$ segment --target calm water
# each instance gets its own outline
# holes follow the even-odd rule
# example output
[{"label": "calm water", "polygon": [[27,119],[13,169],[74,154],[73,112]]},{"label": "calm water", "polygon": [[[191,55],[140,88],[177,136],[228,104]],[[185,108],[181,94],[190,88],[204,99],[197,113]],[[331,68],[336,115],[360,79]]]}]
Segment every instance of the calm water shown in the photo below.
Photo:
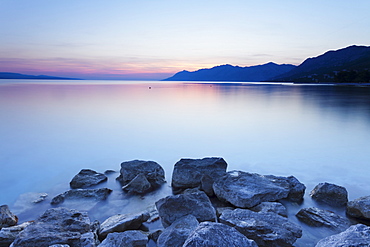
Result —
[{"label": "calm water", "polygon": [[[221,156],[229,163],[229,170],[237,169],[245,171],[286,176],[294,175],[307,186],[305,203],[298,207],[314,205],[307,194],[320,182],[330,182],[347,187],[350,200],[370,194],[370,88],[358,87],[280,85],[234,84],[215,84],[143,82],[65,81],[54,82],[40,81],[14,81],[0,80],[0,87],[0,204],[8,204],[25,219],[33,217],[32,213],[27,213],[22,201],[27,200],[27,195],[18,196],[30,192],[48,192],[51,197],[68,189],[68,182],[83,168],[90,168],[102,172],[108,169],[119,170],[121,162],[134,159],[155,160],[166,169],[166,178],[170,183],[173,166],[181,157],[199,158],[210,156]],[[88,208],[93,216],[101,220],[116,212],[138,210],[146,207],[156,200],[170,193],[169,184],[158,192],[139,198],[135,197],[125,201],[123,208],[121,200],[126,198],[115,181],[116,174],[112,174],[107,185],[118,190],[111,197],[108,204]],[[298,209],[290,204],[290,214],[294,215]],[[115,204],[120,210],[110,206]],[[306,236],[301,242],[302,247],[305,241]],[[49,207],[47,202],[42,207]]]}]

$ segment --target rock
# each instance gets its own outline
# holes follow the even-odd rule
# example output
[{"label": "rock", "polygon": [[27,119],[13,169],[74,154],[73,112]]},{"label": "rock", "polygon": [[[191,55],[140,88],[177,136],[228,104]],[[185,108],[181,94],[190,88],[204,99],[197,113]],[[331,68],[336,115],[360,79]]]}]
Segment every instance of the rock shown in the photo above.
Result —
[{"label": "rock", "polygon": [[100,188],[98,189],[79,189],[69,190],[63,193],[58,195],[52,199],[51,203],[52,205],[56,205],[62,203],[67,199],[86,199],[105,200],[113,190],[106,188]]},{"label": "rock", "polygon": [[149,233],[148,238],[154,241],[155,242],[157,242],[158,239],[161,234],[162,234],[163,230],[162,229],[158,229],[154,231]]},{"label": "rock", "polygon": [[116,171],[109,169],[104,172],[105,175],[109,175],[115,173],[116,173]]},{"label": "rock", "polygon": [[73,189],[83,188],[87,188],[101,183],[107,181],[108,178],[103,174],[101,173],[97,173],[97,172],[90,169],[82,169],[78,174],[74,176],[70,183],[70,187]]},{"label": "rock", "polygon": [[316,247],[332,247],[336,246],[345,247],[366,247],[370,246],[370,227],[361,224],[357,224],[350,227],[346,230],[345,231],[338,234],[327,237],[319,241],[316,245]]},{"label": "rock", "polygon": [[143,213],[133,214],[118,214],[110,217],[103,222],[100,226],[100,230],[98,231],[99,239],[102,240],[110,233],[117,232],[123,232],[127,230],[136,230],[140,228],[143,222],[144,222],[150,218],[149,213],[145,212],[141,212]]},{"label": "rock", "polygon": [[148,242],[148,237],[140,231],[136,230],[128,230],[130,231],[109,233],[105,240],[98,246],[100,247],[146,247]]},{"label": "rock", "polygon": [[351,224],[349,220],[332,212],[328,210],[323,210],[313,207],[309,208],[305,208],[300,210],[296,215],[297,218],[308,225],[315,227],[325,227],[330,228],[339,232],[342,231],[346,230]]},{"label": "rock", "polygon": [[347,205],[347,214],[350,216],[357,218],[368,220],[370,220],[370,196],[364,196],[366,197],[361,197],[352,201],[349,201]]},{"label": "rock", "polygon": [[345,206],[348,201],[348,195],[347,191],[344,187],[333,184],[328,183],[324,182],[326,183],[320,183],[310,192],[310,196],[315,200],[322,203],[328,204],[328,205],[340,207],[341,206]]},{"label": "rock", "polygon": [[202,159],[182,159],[175,164],[172,176],[172,188],[175,194],[177,194],[184,190],[188,188],[193,188],[201,186],[203,176],[209,176],[203,180],[203,187],[209,192],[207,187],[209,183],[213,184],[213,180],[221,176],[226,172],[227,164],[223,158],[204,158]]},{"label": "rock", "polygon": [[272,182],[268,179],[258,174],[250,173],[239,171],[232,171],[227,173],[223,176],[216,180],[213,186],[214,191],[217,197],[221,200],[226,201],[237,207],[245,208],[249,208],[253,207],[262,202],[269,201],[274,201],[285,198],[289,195],[289,190],[285,188],[279,186]]},{"label": "rock", "polygon": [[196,217],[199,222],[208,221],[216,221],[216,214],[215,210],[206,194],[203,192],[198,193],[180,194],[163,198],[156,202],[156,206],[163,225],[165,228],[169,226],[178,219],[184,216],[188,215],[192,215]]},{"label": "rock", "polygon": [[18,221],[18,217],[12,213],[9,209],[8,205],[3,205],[1,206],[0,207],[0,229],[3,227],[7,227],[16,225]]},{"label": "rock", "polygon": [[124,186],[131,182],[138,174],[143,174],[151,186],[150,190],[156,189],[165,182],[165,173],[162,167],[157,163],[153,161],[149,161],[133,160],[134,161],[129,161],[121,163],[120,176],[116,179]]},{"label": "rock", "polygon": [[288,221],[288,219],[274,213],[256,212],[246,209],[237,209],[233,210],[225,210],[220,217],[220,222],[232,226],[247,237],[247,238],[252,239],[261,247],[266,246],[292,246],[296,239],[302,237],[302,231],[300,227]]},{"label": "rock", "polygon": [[159,237],[157,241],[157,246],[160,247],[165,247],[182,246],[189,235],[199,224],[199,223],[196,218],[192,215],[188,215],[183,217],[182,217],[171,224],[170,226],[163,230],[162,234]]},{"label": "rock", "polygon": [[189,236],[184,243],[183,247],[196,247],[200,246],[215,247],[225,246],[230,247],[258,247],[254,241],[249,239],[239,232],[232,227],[220,223],[206,222],[202,222]]},{"label": "rock", "polygon": [[65,244],[54,244],[52,245],[48,246],[50,247],[71,247],[69,245]]},{"label": "rock", "polygon": [[[93,247],[96,245],[86,245],[87,233],[91,233],[90,229],[90,220],[86,212],[81,212],[64,208],[50,208],[34,222],[21,231],[11,246],[13,247],[44,246],[49,246],[55,244],[67,244],[72,247],[77,247],[88,246]],[[92,233],[89,237],[93,237]]]},{"label": "rock", "polygon": [[289,190],[289,193],[287,197],[290,201],[297,202],[301,202],[303,199],[305,192],[306,188],[304,184],[300,183],[298,179],[293,176],[286,177],[270,175],[266,175],[262,177],[264,177],[268,179],[275,184],[288,190]]},{"label": "rock", "polygon": [[5,246],[9,246],[16,238],[20,232],[24,230],[27,226],[31,224],[33,222],[25,222],[19,225],[9,227],[5,227],[0,230],[0,245],[1,247]]},{"label": "rock", "polygon": [[283,204],[276,202],[263,202],[254,207],[253,207],[249,209],[256,212],[260,212],[269,213],[267,212],[275,213],[284,217],[288,217],[287,214],[287,210]]},{"label": "rock", "polygon": [[214,180],[210,175],[203,175],[200,182],[200,189],[206,193],[207,195],[211,197],[214,196],[213,186]]},{"label": "rock", "polygon": [[136,194],[142,194],[151,190],[151,185],[147,179],[146,178],[144,174],[140,173],[132,180],[129,183],[121,188],[129,193]]}]

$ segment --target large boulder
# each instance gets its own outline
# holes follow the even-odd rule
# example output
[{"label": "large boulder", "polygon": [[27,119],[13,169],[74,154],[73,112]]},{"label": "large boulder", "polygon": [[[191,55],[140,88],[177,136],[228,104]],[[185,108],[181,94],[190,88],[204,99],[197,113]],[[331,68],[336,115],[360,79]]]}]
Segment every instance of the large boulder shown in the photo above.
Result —
[{"label": "large boulder", "polygon": [[146,222],[149,218],[150,216],[148,212],[140,212],[142,213],[132,214],[120,214],[114,215],[105,220],[103,223],[101,223],[99,231],[98,230],[99,239],[103,240],[109,233],[118,232],[123,232],[127,230],[136,230],[140,228],[143,222]]},{"label": "large boulder", "polygon": [[196,217],[199,222],[208,221],[216,221],[216,212],[209,199],[204,192],[199,192],[197,193],[189,193],[165,197],[156,202],[156,206],[163,225],[165,228],[169,226],[174,222],[184,216],[188,215],[192,215]]},{"label": "large boulder", "polygon": [[370,196],[364,196],[366,197],[361,197],[352,201],[349,201],[347,205],[347,214],[350,216],[357,218],[368,220],[370,220]]},{"label": "large boulder", "polygon": [[5,227],[1,228],[0,233],[0,247],[2,247],[9,246],[16,238],[20,232],[24,230],[27,226],[31,224],[33,222],[28,221],[23,223],[22,224],[9,227]]},{"label": "large boulder", "polygon": [[107,181],[108,177],[101,173],[99,173],[90,169],[82,169],[78,174],[74,176],[70,183],[70,187],[73,189],[82,188],[87,188],[101,183]]},{"label": "large boulder", "polygon": [[129,192],[127,193],[136,194],[142,194],[147,192],[151,190],[152,188],[150,182],[148,181],[143,173],[140,173],[132,180],[127,184],[122,187],[123,190]]},{"label": "large boulder", "polygon": [[344,247],[366,247],[370,246],[370,227],[361,224],[357,224],[350,227],[346,230],[345,231],[338,234],[327,237],[319,241],[316,245],[316,247],[333,247],[337,246]]},{"label": "large boulder", "polygon": [[[136,189],[140,191],[144,189],[144,193],[157,188],[165,182],[165,173],[163,168],[157,163],[153,161],[132,160],[134,161],[129,161],[121,163],[120,175],[117,179],[124,187],[137,177],[140,174],[144,175],[146,179],[150,184],[150,188],[148,189],[144,186],[139,186],[142,188],[133,189],[133,184],[131,184],[130,192],[135,192]],[[139,184],[134,181],[134,184]]]},{"label": "large boulder", "polygon": [[194,230],[199,224],[199,223],[195,217],[196,216],[191,215],[187,215],[177,220],[170,225],[170,226],[163,230],[157,241],[157,246],[160,247],[165,247],[182,246],[187,238]]},{"label": "large boulder", "polygon": [[215,179],[225,174],[227,168],[227,164],[223,158],[204,158],[202,159],[182,159],[177,162],[174,166],[172,177],[172,188],[175,194],[179,193],[184,190],[188,188],[202,187],[204,191],[208,194],[212,195],[212,186],[214,179]]},{"label": "large boulder", "polygon": [[18,217],[11,212],[8,206],[9,205],[1,205],[0,208],[0,229],[3,227],[7,227],[16,225],[18,221]]},{"label": "large boulder", "polygon": [[188,237],[184,243],[183,247],[196,247],[200,246],[215,247],[225,246],[232,247],[258,247],[254,241],[249,239],[239,232],[232,227],[220,223],[206,222],[202,222]]},{"label": "large boulder", "polygon": [[78,247],[87,246],[92,247],[96,246],[96,239],[94,239],[94,235],[91,231],[91,222],[86,212],[81,212],[65,208],[52,208],[45,211],[45,213],[19,233],[19,234],[11,246],[14,247],[26,247],[30,246],[47,247],[54,244],[67,244],[72,247]]},{"label": "large boulder", "polygon": [[98,246],[101,247],[114,247],[118,246],[127,247],[146,247],[148,242],[148,237],[140,231],[136,230],[128,230],[130,231],[109,233],[105,240]]},{"label": "large boulder", "polygon": [[286,177],[270,175],[264,175],[263,177],[267,178],[269,180],[276,185],[277,185],[286,189],[289,190],[289,195],[288,193],[287,199],[294,202],[301,202],[303,199],[305,192],[306,186],[300,182],[299,181],[298,179],[293,176]]},{"label": "large boulder", "polygon": [[250,210],[257,212],[275,213],[284,217],[288,217],[286,207],[282,204],[278,202],[263,202],[254,207],[250,208]]},{"label": "large boulder", "polygon": [[324,182],[326,183],[320,183],[310,192],[310,196],[315,200],[322,203],[328,204],[328,205],[340,207],[341,206],[345,206],[348,201],[348,194],[347,189],[341,186]]},{"label": "large boulder", "polygon": [[315,227],[326,227],[336,231],[339,232],[346,230],[351,224],[349,220],[328,210],[323,210],[313,207],[309,208],[305,208],[300,210],[296,215],[297,218],[308,225]]},{"label": "large boulder", "polygon": [[289,195],[289,189],[280,186],[275,184],[265,177],[258,174],[239,171],[230,171],[223,176],[217,179],[214,184],[213,187],[215,193],[218,198],[223,201],[226,201],[237,207],[244,208],[249,208],[253,207],[262,202],[269,201],[274,201],[285,198]]},{"label": "large boulder", "polygon": [[253,239],[259,247],[270,246],[278,247],[281,246],[292,246],[296,239],[302,237],[302,231],[300,227],[292,223],[286,218],[274,213],[256,212],[246,209],[237,209],[233,210],[225,210],[220,217],[220,222],[231,226],[235,228],[249,239]]},{"label": "large boulder", "polygon": [[85,199],[105,200],[113,190],[106,188],[100,188],[98,189],[77,189],[69,190],[63,193],[58,195],[52,199],[51,204],[53,205],[57,205],[62,203],[66,200]]}]

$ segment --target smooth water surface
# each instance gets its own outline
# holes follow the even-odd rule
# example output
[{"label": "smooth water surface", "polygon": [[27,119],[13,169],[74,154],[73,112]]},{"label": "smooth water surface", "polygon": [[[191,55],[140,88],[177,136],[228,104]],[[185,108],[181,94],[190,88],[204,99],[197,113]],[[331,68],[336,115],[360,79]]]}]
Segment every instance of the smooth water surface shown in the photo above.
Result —
[{"label": "smooth water surface", "polygon": [[[0,85],[0,204],[17,205],[19,195],[29,192],[47,192],[51,197],[68,189],[68,182],[83,168],[90,168],[102,172],[108,169],[119,171],[121,162],[135,159],[154,160],[164,167],[168,183],[161,191],[142,198],[135,198],[126,204],[126,211],[142,208],[170,193],[169,187],[173,165],[182,157],[199,158],[210,156],[222,156],[229,165],[228,170],[236,170],[286,176],[293,175],[307,186],[305,205],[312,205],[308,194],[319,182],[331,182],[347,188],[350,200],[370,194],[370,87],[357,87],[245,84],[134,82],[130,83],[82,81],[11,81],[1,80]],[[112,174],[108,183],[119,190],[119,186],[115,181],[116,174]],[[124,196],[122,192],[116,193],[111,201]],[[101,219],[106,217],[101,206],[98,211]]]}]

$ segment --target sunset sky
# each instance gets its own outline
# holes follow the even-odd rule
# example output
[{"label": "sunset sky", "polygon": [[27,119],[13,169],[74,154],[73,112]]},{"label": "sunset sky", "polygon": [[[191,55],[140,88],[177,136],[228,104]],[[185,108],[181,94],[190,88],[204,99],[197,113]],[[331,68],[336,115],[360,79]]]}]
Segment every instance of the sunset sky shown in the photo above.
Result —
[{"label": "sunset sky", "polygon": [[334,50],[355,44],[360,45],[370,45],[370,0],[345,1],[337,0],[313,0],[309,1],[291,0],[274,1],[270,0],[261,1],[237,0],[222,1],[216,0],[52,0],[0,0],[0,72],[12,72],[36,75],[64,76],[88,79],[164,79],[181,70],[195,70],[223,64],[250,66],[269,62],[299,64],[308,57],[317,56],[329,50]]}]

